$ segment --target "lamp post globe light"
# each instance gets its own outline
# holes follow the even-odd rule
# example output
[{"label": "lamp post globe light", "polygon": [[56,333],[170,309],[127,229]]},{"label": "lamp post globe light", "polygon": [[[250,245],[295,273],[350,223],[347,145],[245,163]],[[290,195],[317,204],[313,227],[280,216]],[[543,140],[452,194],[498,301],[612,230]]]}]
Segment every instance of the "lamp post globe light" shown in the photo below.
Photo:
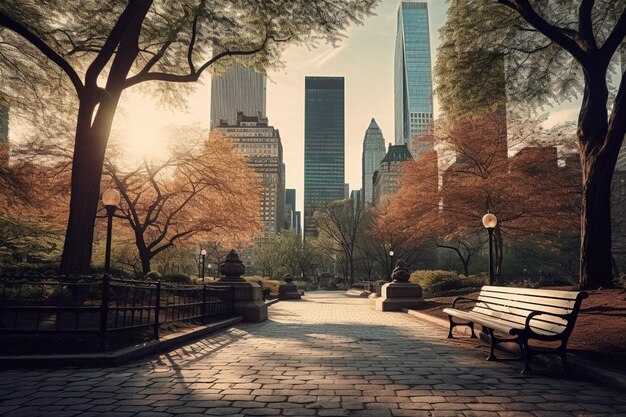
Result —
[{"label": "lamp post globe light", "polygon": [[212,275],[211,276],[212,272],[212,265],[210,262],[207,266],[208,272],[208,276],[211,277]]},{"label": "lamp post globe light", "polygon": [[487,229],[489,238],[489,285],[493,285],[493,274],[494,276],[493,267],[493,232],[497,224],[497,218],[493,213],[488,213],[483,216],[482,220],[483,226]]},{"label": "lamp post globe light", "polygon": [[105,264],[104,271],[107,276],[110,272],[110,255],[111,249],[112,227],[112,219],[115,212],[119,205],[121,198],[120,193],[116,189],[110,188],[102,193],[102,202],[106,209],[108,221],[107,222],[107,231],[105,255]]},{"label": "lamp post globe light", "polygon": [[205,262],[207,251],[204,249],[202,249],[200,253],[201,253],[202,261],[202,272],[201,276],[202,278],[202,282],[204,285],[205,275]]}]

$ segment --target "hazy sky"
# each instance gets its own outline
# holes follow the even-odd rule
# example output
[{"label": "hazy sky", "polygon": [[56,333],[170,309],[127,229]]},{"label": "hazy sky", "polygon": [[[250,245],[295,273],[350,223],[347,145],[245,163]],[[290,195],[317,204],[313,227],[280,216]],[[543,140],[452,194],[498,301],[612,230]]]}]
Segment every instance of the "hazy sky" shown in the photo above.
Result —
[{"label": "hazy sky", "polygon": [[[351,190],[361,188],[361,155],[363,138],[371,118],[375,118],[381,128],[387,144],[393,141],[393,83],[393,73],[397,11],[400,0],[383,0],[375,11],[376,16],[368,17],[362,26],[352,26],[346,33],[348,37],[335,48],[326,45],[310,50],[305,47],[288,49],[283,56],[285,66],[281,71],[268,73],[267,94],[267,115],[271,124],[280,130],[284,151],[284,161],[286,165],[286,187],[297,189],[297,210],[303,210],[304,162],[304,76],[345,76],[346,178]],[[207,73],[189,97],[187,109],[176,111],[158,107],[153,98],[144,97],[132,91],[125,93],[115,120],[114,133],[118,133],[128,155],[161,155],[169,142],[165,133],[168,127],[194,125],[208,130],[210,119],[210,77]],[[429,7],[430,30],[432,63],[434,64],[439,38],[439,31],[446,19],[447,2],[443,0],[427,0]],[[577,110],[570,105],[554,109],[551,116],[552,125],[557,120],[572,120]],[[435,98],[435,117],[438,117],[437,102]]]},{"label": "hazy sky", "polygon": [[[396,16],[399,0],[383,0],[375,11],[376,15],[366,19],[363,25],[350,27],[347,33],[348,37],[335,48],[326,44],[311,50],[305,47],[288,49],[283,56],[285,66],[281,71],[268,73],[267,94],[267,115],[271,124],[280,130],[284,151],[284,159],[286,166],[286,187],[297,189],[297,205],[299,210],[303,209],[304,158],[304,76],[345,76],[346,154],[346,170],[345,177],[352,190],[361,188],[361,157],[363,137],[372,117],[376,119],[383,132],[386,142],[393,142],[393,66],[396,26]],[[166,127],[174,125],[194,125],[208,129],[210,116],[210,76],[205,76],[196,91],[189,97],[188,109],[179,111],[160,108],[150,100],[135,93],[127,93],[122,100],[122,106],[115,123],[122,137],[127,152],[131,154],[159,154],[168,142],[163,133]],[[446,0],[428,0],[429,8],[432,57],[433,63],[438,42],[438,30],[445,22]]]}]

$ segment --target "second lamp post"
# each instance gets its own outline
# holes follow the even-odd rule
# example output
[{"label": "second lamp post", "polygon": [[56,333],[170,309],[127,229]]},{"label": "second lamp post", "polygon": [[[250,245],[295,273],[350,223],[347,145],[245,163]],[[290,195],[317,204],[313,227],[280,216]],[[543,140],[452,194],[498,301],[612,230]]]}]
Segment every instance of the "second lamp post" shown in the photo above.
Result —
[{"label": "second lamp post", "polygon": [[489,237],[489,285],[493,285],[494,270],[493,265],[493,232],[497,224],[497,218],[494,214],[488,213],[483,216],[482,220],[483,226],[487,229]]},{"label": "second lamp post", "polygon": [[207,252],[205,249],[202,249],[200,253],[201,253],[202,261],[202,272],[201,276],[202,278],[202,282],[204,285],[205,277],[205,260]]}]

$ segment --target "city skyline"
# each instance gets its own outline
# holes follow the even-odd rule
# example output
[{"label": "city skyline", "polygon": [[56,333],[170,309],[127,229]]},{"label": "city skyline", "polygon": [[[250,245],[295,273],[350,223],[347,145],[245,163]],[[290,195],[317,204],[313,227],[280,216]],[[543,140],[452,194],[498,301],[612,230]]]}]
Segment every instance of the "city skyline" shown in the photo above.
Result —
[{"label": "city skyline", "polygon": [[[306,75],[342,75],[346,77],[346,180],[352,190],[361,188],[361,168],[363,132],[367,127],[371,118],[375,118],[384,134],[391,138],[394,132],[393,95],[393,58],[395,43],[397,13],[400,1],[382,2],[375,10],[376,15],[366,18],[362,26],[351,26],[346,32],[347,37],[335,46],[321,44],[317,48],[289,47],[283,54],[284,66],[268,72],[266,89],[267,99],[266,114],[281,134],[287,171],[287,187],[296,189],[303,196],[304,184],[304,79]],[[164,106],[146,90],[130,90],[124,93],[113,126],[112,143],[118,143],[120,152],[140,162],[144,157],[162,156],[174,142],[166,133],[179,128],[199,128],[208,132],[210,125],[211,76],[206,73],[186,97],[186,108]],[[445,22],[448,3],[438,0],[427,0],[430,20],[430,39],[433,61],[440,41],[438,31]],[[560,121],[577,119],[576,103],[567,103],[553,109],[549,121],[551,126]],[[10,140],[28,138],[29,127],[12,122]],[[303,199],[298,199],[297,210],[303,211]],[[437,96],[434,100],[435,119],[438,114]]]},{"label": "city skyline", "polygon": [[[345,140],[346,166],[345,179],[352,189],[360,189],[362,181],[361,169],[363,133],[367,128],[371,119],[375,117],[384,134],[393,142],[393,58],[395,47],[396,23],[399,1],[381,3],[375,11],[376,15],[365,19],[363,26],[351,26],[346,33],[347,37],[335,47],[321,44],[318,48],[290,47],[283,54],[284,67],[268,72],[266,89],[267,99],[266,115],[280,132],[283,144],[287,176],[287,188],[297,189],[300,195],[304,196],[304,84],[306,75],[345,76],[346,112]],[[180,110],[168,109],[158,105],[151,97],[136,93],[125,95],[123,108],[116,117],[114,126],[122,139],[125,152],[129,154],[139,154],[138,159],[148,150],[153,155],[157,149],[165,149],[169,143],[162,133],[169,126],[193,126],[208,130],[210,125],[211,77],[205,76],[187,98],[187,108]],[[430,29],[431,49],[435,51],[438,44],[437,30],[445,22],[447,6],[445,2],[428,0],[431,25]],[[297,210],[303,211],[303,198],[297,201]],[[124,108],[133,109],[125,113]]]}]

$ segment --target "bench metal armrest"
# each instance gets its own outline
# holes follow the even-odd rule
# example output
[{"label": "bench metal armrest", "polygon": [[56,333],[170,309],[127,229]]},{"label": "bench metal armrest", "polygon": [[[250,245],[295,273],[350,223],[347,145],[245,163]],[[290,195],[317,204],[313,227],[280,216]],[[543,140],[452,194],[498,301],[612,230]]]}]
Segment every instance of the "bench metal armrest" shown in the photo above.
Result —
[{"label": "bench metal armrest", "polygon": [[471,301],[476,302],[479,300],[475,299],[461,296],[457,296],[453,301],[452,304],[452,308],[455,308],[458,301],[459,302],[464,302]]},{"label": "bench metal armrest", "polygon": [[526,317],[525,326],[526,330],[531,332],[534,333],[530,327],[530,323],[532,319],[537,316],[543,315],[547,315],[555,317],[561,318],[569,322],[570,316],[571,318],[571,313],[569,314],[559,314],[547,312],[537,311],[533,311]]}]

